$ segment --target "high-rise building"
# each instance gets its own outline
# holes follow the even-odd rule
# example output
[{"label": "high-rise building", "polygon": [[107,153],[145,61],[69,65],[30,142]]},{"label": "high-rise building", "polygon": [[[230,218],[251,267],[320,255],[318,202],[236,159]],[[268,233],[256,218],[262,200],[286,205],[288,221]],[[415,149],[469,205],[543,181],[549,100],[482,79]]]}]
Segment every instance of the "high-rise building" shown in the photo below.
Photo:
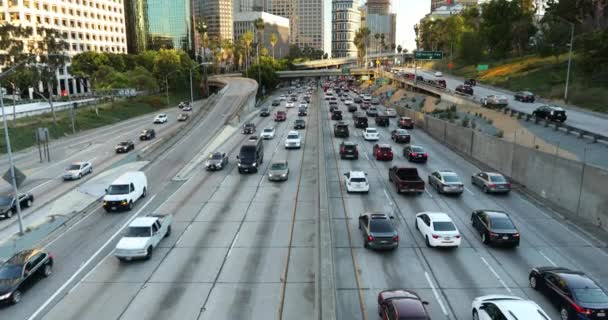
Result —
[{"label": "high-rise building", "polygon": [[387,15],[390,13],[390,8],[391,4],[390,0],[367,0],[366,4],[368,12],[368,13],[372,14]]},{"label": "high-rise building", "polygon": [[207,26],[207,34],[210,39],[226,39],[233,40],[233,0],[193,0],[193,9],[195,20],[201,18],[204,20]]},{"label": "high-rise building", "polygon": [[[192,55],[194,54],[194,26],[193,15],[191,9],[191,0],[174,0],[170,1],[162,0],[124,0],[128,52],[135,54],[147,50],[157,50],[161,48],[170,48],[181,49]],[[111,2],[114,0],[106,0],[106,2]]]},{"label": "high-rise building", "polygon": [[[386,7],[384,2],[378,0],[373,9],[369,7],[369,0],[367,5],[361,7],[360,10],[362,14],[362,26],[367,27],[370,31],[370,35],[368,53],[378,53],[391,51],[392,44],[396,43],[396,14],[392,13],[383,14],[377,12],[386,12],[386,9],[390,9],[390,3]],[[375,38],[377,34],[379,38]],[[384,36],[384,42],[382,39]]]},{"label": "high-rise building", "polygon": [[327,50],[326,42],[331,40],[325,38],[325,22],[326,12],[325,2],[328,0],[266,0],[266,10],[270,13],[290,19],[291,39],[291,43],[297,45],[301,48],[307,46],[323,51]]},{"label": "high-rise building", "polygon": [[477,5],[478,4],[478,0],[431,0],[431,12],[440,7],[447,6],[458,4],[465,6]]},{"label": "high-rise building", "polygon": [[[72,56],[85,51],[107,52],[114,53],[127,53],[127,40],[125,28],[125,20],[122,0],[115,1],[111,0],[68,1],[13,1],[0,1],[0,24],[8,23],[25,27],[30,27],[34,29],[33,37],[38,37],[36,26],[61,31],[64,39],[69,45],[66,54]],[[81,93],[87,91],[85,82],[77,81],[67,72],[67,66],[57,71],[58,84],[55,93],[68,94]]]},{"label": "high-rise building", "polygon": [[289,19],[290,27],[290,41],[293,45],[295,42],[297,31],[297,21],[298,21],[296,13],[297,4],[296,1],[298,0],[266,0],[266,11],[274,15],[280,16]]},{"label": "high-rise building", "polygon": [[274,56],[277,58],[281,58],[288,54],[289,48],[289,42],[290,32],[289,28],[290,24],[287,18],[282,17],[263,12],[255,11],[257,12],[243,12],[235,14],[234,19],[234,42],[237,42],[244,33],[249,32],[253,32],[257,42],[258,33],[256,31],[254,23],[255,20],[261,18],[265,23],[264,29],[261,35],[261,39],[262,47],[267,49],[270,56],[272,56],[273,50],[270,39],[273,34],[277,36],[277,42],[274,47]]},{"label": "high-rise building", "polygon": [[354,57],[357,53],[357,49],[354,43],[355,33],[360,28],[361,22],[361,16],[355,0],[333,0],[332,5],[332,57]]}]

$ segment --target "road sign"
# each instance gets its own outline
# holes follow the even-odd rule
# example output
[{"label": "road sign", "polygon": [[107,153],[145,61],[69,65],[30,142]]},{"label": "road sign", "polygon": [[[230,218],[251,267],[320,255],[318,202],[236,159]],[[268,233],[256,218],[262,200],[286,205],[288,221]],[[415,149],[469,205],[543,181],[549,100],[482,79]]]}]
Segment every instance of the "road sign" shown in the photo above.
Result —
[{"label": "road sign", "polygon": [[482,64],[478,64],[477,67],[477,71],[484,71],[488,70],[488,66],[487,64],[483,65]]},{"label": "road sign", "polygon": [[453,69],[454,65],[454,64],[450,62],[448,65],[448,67],[451,71]]},{"label": "road sign", "polygon": [[418,60],[439,60],[443,59],[443,52],[441,51],[415,51],[415,59]]},{"label": "road sign", "polygon": [[341,73],[345,75],[350,75],[350,69],[348,68],[342,68]]},{"label": "road sign", "polygon": [[[12,167],[14,168],[15,180],[18,188],[19,188],[26,178],[25,174],[24,174],[16,167]],[[12,184],[11,172],[10,168],[9,168],[6,173],[1,177],[10,184]]]},{"label": "road sign", "polygon": [[376,61],[376,65],[379,66],[380,65],[380,61],[378,58]]}]

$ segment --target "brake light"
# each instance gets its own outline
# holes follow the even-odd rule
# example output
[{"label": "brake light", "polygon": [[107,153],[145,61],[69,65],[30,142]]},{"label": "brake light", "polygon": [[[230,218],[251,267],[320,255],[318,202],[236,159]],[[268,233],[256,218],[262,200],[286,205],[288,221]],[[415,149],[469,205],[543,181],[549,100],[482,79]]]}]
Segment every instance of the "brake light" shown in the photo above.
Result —
[{"label": "brake light", "polygon": [[426,157],[428,156],[427,153],[424,153],[423,156]]},{"label": "brake light", "polygon": [[370,242],[374,240],[374,237],[370,235],[367,237],[367,241]]},{"label": "brake light", "polygon": [[587,315],[591,315],[592,313],[592,311],[588,309],[586,309],[577,305],[576,303],[572,303],[573,308],[574,308],[577,313]]},{"label": "brake light", "polygon": [[395,242],[399,241],[399,236],[397,235],[395,235],[393,239],[394,243]]},{"label": "brake light", "polygon": [[519,233],[515,233],[514,235],[513,233],[513,237],[518,238],[520,237],[520,234]]},{"label": "brake light", "polygon": [[415,153],[411,153],[412,156],[416,156],[419,154]]},{"label": "brake light", "polygon": [[441,236],[436,235],[432,235],[432,238],[437,239]]},{"label": "brake light", "polygon": [[455,238],[460,239],[461,237],[461,235],[456,235]]},{"label": "brake light", "polygon": [[511,188],[511,183],[507,183],[507,185],[506,183],[507,187]]},{"label": "brake light", "polygon": [[494,188],[497,186],[494,184],[489,184],[489,188]]}]

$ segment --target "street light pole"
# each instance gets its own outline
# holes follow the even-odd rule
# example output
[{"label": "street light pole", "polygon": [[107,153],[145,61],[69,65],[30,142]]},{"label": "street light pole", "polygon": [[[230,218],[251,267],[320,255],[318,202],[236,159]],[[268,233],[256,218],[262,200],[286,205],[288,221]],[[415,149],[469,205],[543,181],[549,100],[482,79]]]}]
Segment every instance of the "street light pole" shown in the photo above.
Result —
[{"label": "street light pole", "polygon": [[570,44],[568,61],[567,74],[564,96],[564,100],[567,104],[568,98],[568,91],[569,81],[571,69],[571,65],[573,46],[574,28],[574,24],[570,22],[568,22],[571,26],[571,31]]},{"label": "street light pole", "polygon": [[11,176],[11,182],[13,189],[16,205],[18,220],[19,232],[22,236],[24,232],[23,227],[23,223],[21,215],[21,208],[19,196],[18,189],[15,176],[15,170],[13,161],[9,135],[3,101],[4,97],[3,91],[0,87],[0,109],[2,109],[2,118],[4,127],[4,131],[6,146],[7,154],[9,162],[9,168]]},{"label": "street light pole", "polygon": [[168,82],[168,74],[165,78],[166,95],[167,105],[168,107],[169,105],[169,99]]},{"label": "street light pole", "polygon": [[193,103],[193,90],[192,73],[192,68],[189,69],[190,83],[190,96],[191,100],[190,101],[192,105]]}]

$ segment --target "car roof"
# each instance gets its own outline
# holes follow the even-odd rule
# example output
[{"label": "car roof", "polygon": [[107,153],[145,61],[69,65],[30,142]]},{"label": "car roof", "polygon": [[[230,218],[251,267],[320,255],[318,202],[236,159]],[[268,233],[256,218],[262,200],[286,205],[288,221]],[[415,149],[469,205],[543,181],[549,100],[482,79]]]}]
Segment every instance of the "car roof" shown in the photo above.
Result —
[{"label": "car roof", "polygon": [[508,319],[513,320],[521,319],[532,320],[550,320],[547,314],[534,302],[530,300],[526,300],[516,296],[498,295],[489,295],[476,298],[484,302],[490,302],[496,305]]},{"label": "car roof", "polygon": [[287,160],[281,159],[282,160],[278,160],[272,161],[271,165],[272,164],[287,164]]},{"label": "car roof", "polygon": [[81,165],[86,164],[89,162],[81,161],[79,162],[73,162],[72,165]]},{"label": "car roof", "polygon": [[454,172],[450,170],[439,170],[437,171],[440,175],[445,176],[458,176],[457,173]]},{"label": "car roof", "polygon": [[378,147],[381,148],[391,148],[391,145],[389,144],[378,144]]},{"label": "car roof", "polygon": [[212,155],[222,155],[223,153],[218,151],[214,151],[214,152],[209,153]]},{"label": "car roof", "polygon": [[134,181],[130,178],[133,176],[140,176],[144,175],[144,173],[140,171],[129,171],[131,172],[126,172],[124,173],[111,183],[116,185],[129,184]]},{"label": "car roof", "polygon": [[351,171],[349,172],[350,178],[365,178],[366,176],[365,172],[361,171]]},{"label": "car roof", "polygon": [[153,225],[158,219],[154,217],[138,217],[129,224],[130,227],[149,227]]},{"label": "car roof", "polygon": [[502,174],[494,172],[482,172],[488,175],[489,176],[501,176],[505,177]]},{"label": "car roof", "polygon": [[396,131],[394,132],[401,133],[407,133],[409,132],[405,129],[399,128],[394,130]]},{"label": "car roof", "polygon": [[390,219],[388,215],[384,213],[368,213],[370,212],[363,214],[369,216],[372,220],[375,219],[379,219],[386,220]]},{"label": "car roof", "polygon": [[27,249],[19,252],[14,255],[6,261],[4,262],[5,264],[18,265],[22,265],[26,263],[32,257],[36,255],[41,252],[42,252],[42,250],[35,248],[31,249]]},{"label": "car roof", "polygon": [[478,210],[483,212],[487,215],[492,218],[505,217],[509,217],[508,213],[502,211],[496,210],[489,210],[483,209],[485,210]]},{"label": "car roof", "polygon": [[292,130],[288,132],[288,135],[299,135],[299,132],[294,130]]},{"label": "car roof", "polygon": [[558,274],[562,279],[564,279],[567,284],[569,288],[573,289],[598,288],[597,284],[583,273],[581,272],[560,270],[554,273]]},{"label": "car roof", "polygon": [[347,146],[356,146],[357,144],[355,142],[349,141],[344,141],[340,144]]}]

